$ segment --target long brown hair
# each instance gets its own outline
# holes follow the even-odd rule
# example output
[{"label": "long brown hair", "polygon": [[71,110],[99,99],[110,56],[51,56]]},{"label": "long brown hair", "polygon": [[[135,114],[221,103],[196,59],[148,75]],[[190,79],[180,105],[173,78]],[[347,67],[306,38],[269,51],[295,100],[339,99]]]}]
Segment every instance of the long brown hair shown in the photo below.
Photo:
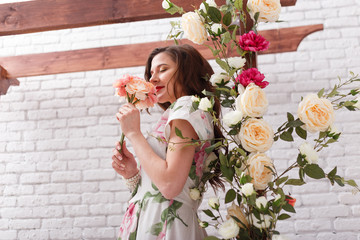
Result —
[{"label": "long brown hair", "polygon": [[[159,48],[155,48],[149,56],[146,65],[144,77],[148,82],[151,77],[151,66],[153,58],[160,53],[166,53],[177,65],[177,70],[174,75],[173,79],[174,83],[174,88],[175,97],[179,98],[177,89],[181,89],[182,94],[189,95],[196,95],[202,98],[206,96],[202,93],[204,89],[209,92],[214,92],[214,88],[211,84],[209,80],[210,77],[214,72],[207,60],[192,46],[185,44],[183,45],[177,45]],[[221,173],[220,168],[220,164],[219,162],[215,165],[214,176],[208,181],[214,189],[220,188],[224,189],[224,185],[220,178]],[[222,141],[223,137],[222,133],[218,125],[214,123],[214,133],[216,141]],[[219,100],[215,97],[215,103],[213,108],[216,114],[219,119],[221,107]],[[159,104],[159,106],[165,110],[170,106],[169,102]]]}]

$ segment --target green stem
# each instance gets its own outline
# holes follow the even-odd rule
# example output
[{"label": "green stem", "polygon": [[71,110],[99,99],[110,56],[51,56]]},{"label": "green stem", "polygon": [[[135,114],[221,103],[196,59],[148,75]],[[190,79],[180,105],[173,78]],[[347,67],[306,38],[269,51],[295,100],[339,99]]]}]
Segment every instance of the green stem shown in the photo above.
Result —
[{"label": "green stem", "polygon": [[120,144],[120,150],[118,150],[120,154],[122,151],[123,144],[125,136],[122,132],[122,134],[119,142]]}]

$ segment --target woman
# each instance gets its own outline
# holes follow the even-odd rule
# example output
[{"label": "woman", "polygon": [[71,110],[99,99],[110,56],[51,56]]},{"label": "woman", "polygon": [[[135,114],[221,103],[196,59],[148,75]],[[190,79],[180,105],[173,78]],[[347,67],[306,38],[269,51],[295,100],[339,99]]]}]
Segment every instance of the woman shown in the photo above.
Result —
[{"label": "woman", "polygon": [[[123,144],[121,154],[119,152],[120,147],[118,143],[113,151],[113,167],[125,180],[128,186],[133,192],[129,207],[125,215],[121,226],[119,239],[172,239],[203,239],[206,235],[205,231],[198,225],[197,210],[201,202],[201,197],[197,198],[194,189],[205,190],[205,183],[208,179],[213,186],[223,186],[218,177],[219,171],[212,172],[213,174],[206,174],[207,168],[205,164],[208,155],[204,149],[214,143],[214,138],[222,137],[218,127],[213,125],[212,118],[208,112],[193,109],[191,96],[206,97],[202,94],[202,90],[213,91],[212,86],[207,80],[213,73],[212,68],[196,49],[188,45],[182,45],[155,49],[148,58],[145,71],[145,79],[153,83],[156,87],[158,102],[165,111],[149,136],[145,139],[140,129],[140,113],[132,104],[124,104],[116,115],[122,130],[126,137],[131,143],[140,164],[140,170],[134,157]],[[219,114],[220,105],[217,100],[213,109]],[[197,140],[198,144],[189,144],[190,139]],[[180,130],[183,138],[176,133]]]}]

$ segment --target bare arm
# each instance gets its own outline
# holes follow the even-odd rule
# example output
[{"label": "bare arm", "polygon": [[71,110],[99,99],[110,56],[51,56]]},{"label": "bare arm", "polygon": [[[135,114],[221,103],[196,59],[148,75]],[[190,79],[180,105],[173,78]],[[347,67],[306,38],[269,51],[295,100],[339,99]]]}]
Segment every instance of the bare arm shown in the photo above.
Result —
[{"label": "bare arm", "polygon": [[158,188],[165,198],[171,199],[177,196],[182,191],[188,176],[195,152],[195,146],[185,146],[188,144],[188,140],[182,139],[175,134],[175,127],[181,130],[183,136],[192,139],[198,139],[197,135],[190,123],[184,120],[173,120],[170,124],[171,130],[169,140],[170,144],[166,156],[166,160],[163,159],[154,152],[142,134],[139,127],[130,126],[133,124],[137,126],[140,122],[134,122],[135,117],[128,118],[134,121],[127,121],[122,116],[131,116],[132,114],[136,115],[138,111],[137,109],[130,106],[127,110],[128,112],[118,116],[122,129],[126,136],[132,144],[133,147],[142,167],[153,182]]}]

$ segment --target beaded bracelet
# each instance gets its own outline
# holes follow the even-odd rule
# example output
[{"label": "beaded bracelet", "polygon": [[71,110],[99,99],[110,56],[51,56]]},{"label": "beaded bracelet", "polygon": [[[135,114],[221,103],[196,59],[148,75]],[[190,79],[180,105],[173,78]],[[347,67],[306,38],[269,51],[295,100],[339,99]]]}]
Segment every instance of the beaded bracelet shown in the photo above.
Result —
[{"label": "beaded bracelet", "polygon": [[140,172],[139,170],[133,177],[126,179],[124,178],[125,183],[128,188],[131,192],[134,191],[137,185],[140,180],[141,177]]}]

